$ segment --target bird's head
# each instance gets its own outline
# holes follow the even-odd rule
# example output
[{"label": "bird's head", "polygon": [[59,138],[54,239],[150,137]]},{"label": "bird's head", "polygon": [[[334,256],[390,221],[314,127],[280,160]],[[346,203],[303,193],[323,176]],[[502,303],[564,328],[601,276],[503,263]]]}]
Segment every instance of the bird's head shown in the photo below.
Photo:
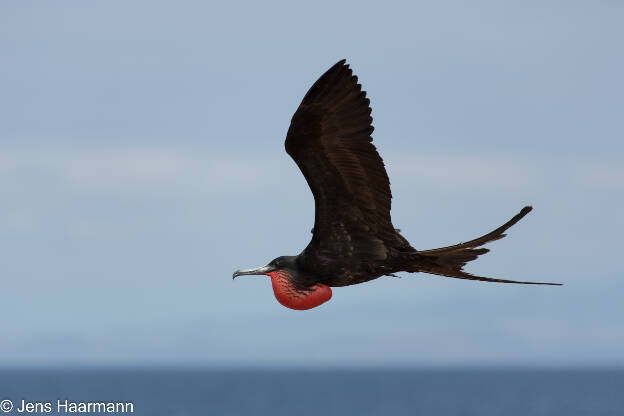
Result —
[{"label": "bird's head", "polygon": [[311,282],[306,282],[305,275],[300,269],[297,263],[296,256],[280,256],[273,260],[265,266],[251,269],[246,269],[238,270],[233,273],[233,279],[242,275],[266,275],[270,276],[275,297],[282,305],[294,310],[306,310],[316,307],[329,300],[332,296],[331,288],[323,284]]}]

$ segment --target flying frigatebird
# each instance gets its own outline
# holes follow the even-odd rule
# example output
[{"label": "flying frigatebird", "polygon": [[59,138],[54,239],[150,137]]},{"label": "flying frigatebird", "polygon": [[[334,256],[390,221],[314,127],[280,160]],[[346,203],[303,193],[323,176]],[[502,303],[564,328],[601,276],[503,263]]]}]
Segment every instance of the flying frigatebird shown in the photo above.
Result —
[{"label": "flying frigatebird", "polygon": [[489,251],[481,245],[505,237],[505,232],[533,209],[528,205],[506,223],[488,234],[467,242],[432,250],[416,251],[391,223],[391,194],[389,180],[382,160],[373,144],[371,135],[373,131],[370,102],[345,60],[341,60],[321,76],[308,91],[292,118],[285,142],[285,149],[299,167],[310,187],[315,201],[315,220],[310,243],[298,256],[279,256],[266,266],[234,272],[233,278],[242,275],[270,275],[276,300],[290,309],[303,310],[313,308],[329,300],[332,295],[331,287],[354,285],[399,272],[420,272],[449,277],[490,282],[526,284],[561,285],[557,283],[515,281],[477,276],[462,271],[466,263]]}]

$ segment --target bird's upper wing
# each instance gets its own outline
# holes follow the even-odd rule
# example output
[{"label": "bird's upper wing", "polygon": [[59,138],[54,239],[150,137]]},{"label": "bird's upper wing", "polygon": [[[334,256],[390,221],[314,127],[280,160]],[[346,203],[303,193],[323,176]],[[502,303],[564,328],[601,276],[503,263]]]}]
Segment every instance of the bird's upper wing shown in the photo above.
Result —
[{"label": "bird's upper wing", "polygon": [[344,265],[365,260],[382,260],[386,258],[388,246],[410,245],[394,231],[390,216],[391,194],[388,177],[382,160],[372,142],[373,127],[369,100],[348,65],[342,59],[320,77],[307,93],[292,118],[285,143],[286,150],[297,164],[308,182],[315,199],[315,220],[312,239],[303,254],[304,261],[326,264],[340,260]]}]

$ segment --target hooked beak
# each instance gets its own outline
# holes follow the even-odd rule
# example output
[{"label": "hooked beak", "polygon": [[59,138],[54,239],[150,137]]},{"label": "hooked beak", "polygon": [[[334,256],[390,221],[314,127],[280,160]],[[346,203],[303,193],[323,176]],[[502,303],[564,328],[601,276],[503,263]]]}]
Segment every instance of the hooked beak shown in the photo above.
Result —
[{"label": "hooked beak", "polygon": [[276,270],[275,268],[267,265],[268,266],[264,266],[253,269],[246,269],[238,270],[233,273],[233,279],[237,277],[237,276],[246,275],[266,275]]}]

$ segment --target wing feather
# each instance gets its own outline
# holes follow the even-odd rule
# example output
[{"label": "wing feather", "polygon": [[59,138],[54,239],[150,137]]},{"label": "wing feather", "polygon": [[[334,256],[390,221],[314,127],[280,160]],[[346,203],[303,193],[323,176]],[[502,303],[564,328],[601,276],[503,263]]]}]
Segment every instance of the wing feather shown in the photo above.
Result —
[{"label": "wing feather", "polygon": [[292,118],[285,143],[286,150],[299,167],[308,183],[315,199],[315,220],[312,240],[304,252],[303,259],[327,264],[340,262],[344,265],[386,258],[388,247],[410,245],[398,236],[392,224],[390,215],[391,195],[389,180],[382,160],[373,144],[371,135],[373,131],[370,102],[348,65],[342,59],[318,79],[307,93]]}]

